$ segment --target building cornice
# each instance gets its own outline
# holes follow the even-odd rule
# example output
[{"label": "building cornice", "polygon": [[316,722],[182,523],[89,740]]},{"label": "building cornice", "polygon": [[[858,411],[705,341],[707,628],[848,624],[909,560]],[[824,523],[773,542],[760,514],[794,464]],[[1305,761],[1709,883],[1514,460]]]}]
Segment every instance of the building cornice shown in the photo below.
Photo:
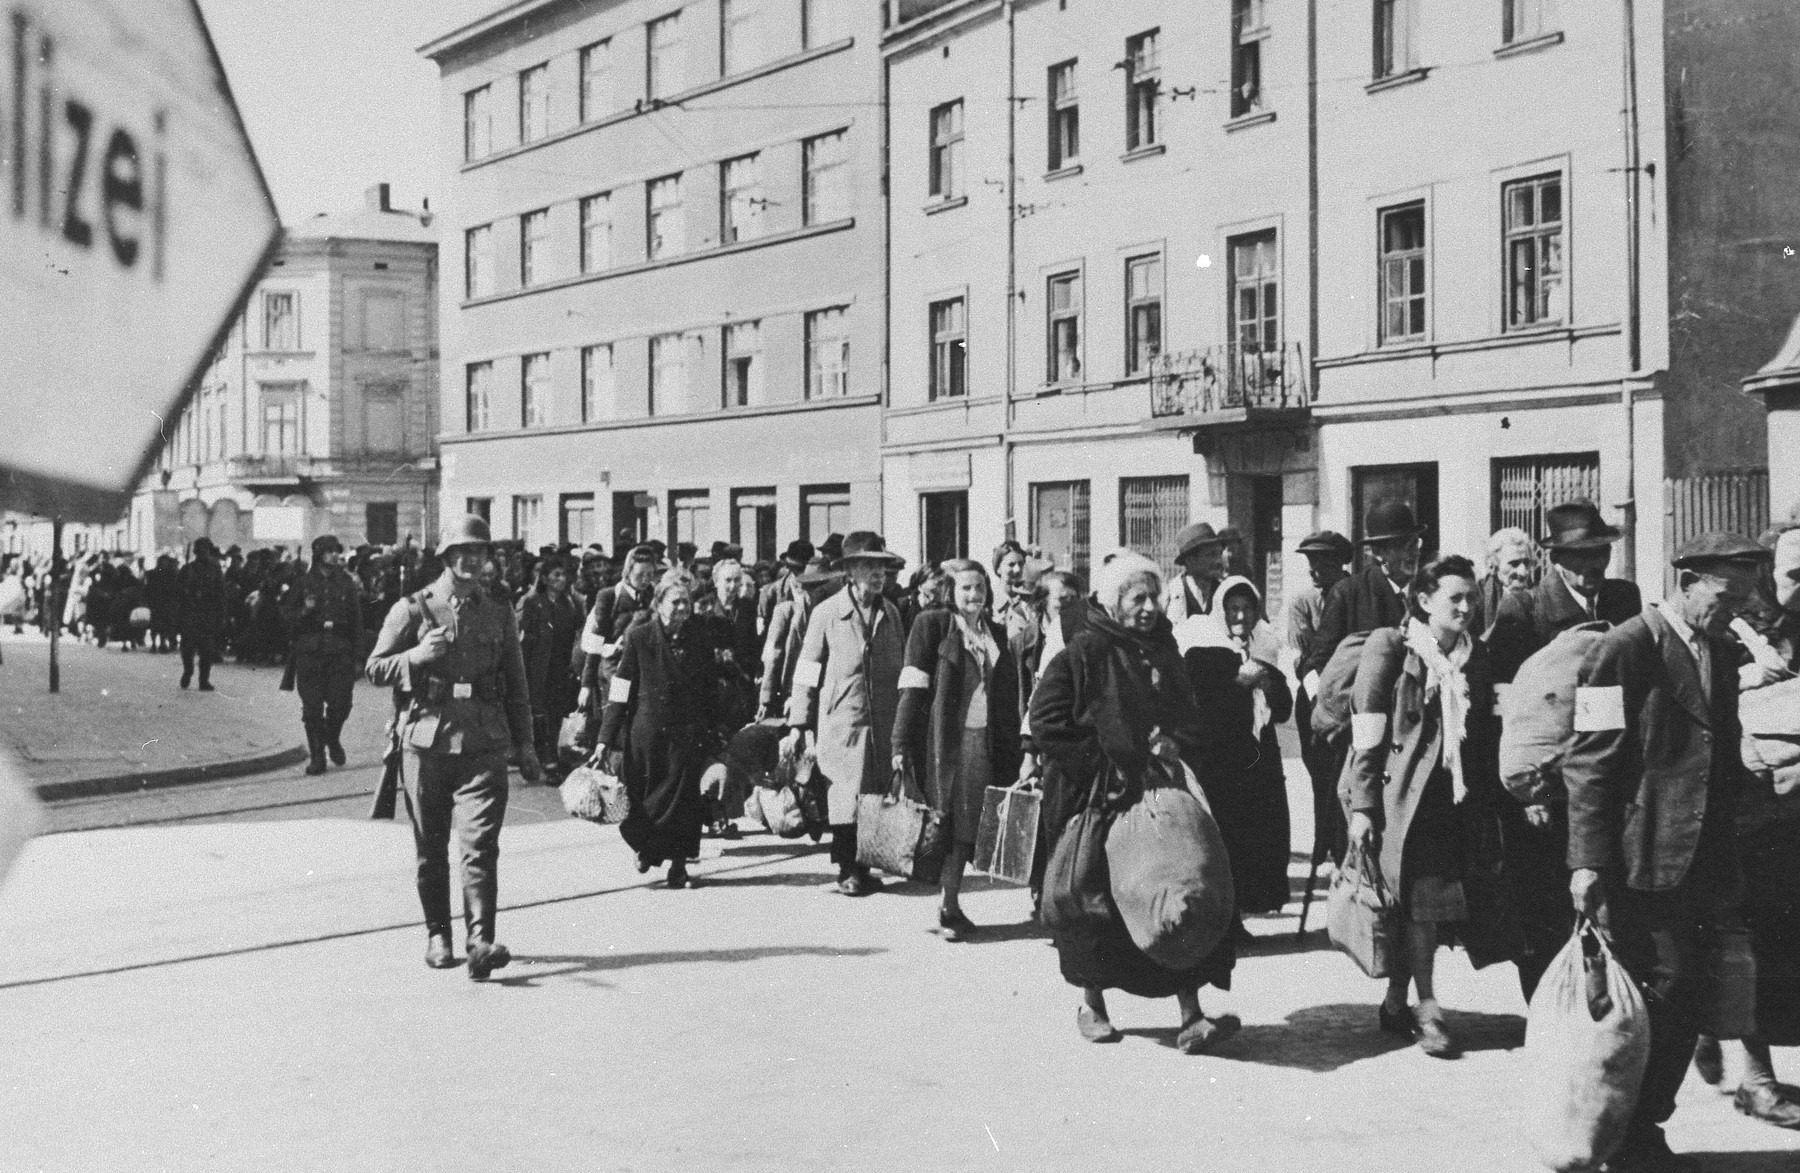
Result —
[{"label": "building cornice", "polygon": [[434,61],[480,38],[500,32],[515,23],[533,15],[571,3],[574,0],[518,0],[512,3],[423,44],[416,49],[417,53]]},{"label": "building cornice", "polygon": [[959,34],[968,26],[983,18],[1000,14],[1003,10],[1002,0],[953,0],[885,33],[881,45],[884,57],[900,55]]},{"label": "building cornice", "polygon": [[655,416],[641,416],[547,427],[522,428],[499,431],[439,434],[436,441],[441,445],[459,445],[486,442],[528,441],[544,437],[696,424],[729,422],[744,419],[816,411],[879,406],[881,397],[878,393],[816,400],[803,400],[756,406]]}]

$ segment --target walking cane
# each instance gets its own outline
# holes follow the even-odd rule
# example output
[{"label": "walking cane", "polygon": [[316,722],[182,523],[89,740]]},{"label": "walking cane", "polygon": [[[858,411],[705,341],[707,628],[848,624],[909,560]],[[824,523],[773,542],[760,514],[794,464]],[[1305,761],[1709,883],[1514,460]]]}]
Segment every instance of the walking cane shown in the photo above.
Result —
[{"label": "walking cane", "polygon": [[1303,898],[1302,909],[1300,914],[1296,936],[1304,937],[1306,930],[1306,924],[1309,908],[1313,897],[1321,855],[1320,846],[1316,841],[1313,852]]}]

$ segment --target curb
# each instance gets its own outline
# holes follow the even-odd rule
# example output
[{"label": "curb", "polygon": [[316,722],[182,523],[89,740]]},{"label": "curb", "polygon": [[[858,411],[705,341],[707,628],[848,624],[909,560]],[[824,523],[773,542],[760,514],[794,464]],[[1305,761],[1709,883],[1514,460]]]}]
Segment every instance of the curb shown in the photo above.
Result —
[{"label": "curb", "polygon": [[251,775],[295,765],[307,759],[308,753],[304,747],[295,747],[254,757],[152,771],[141,771],[111,776],[40,784],[33,787],[38,800],[48,803],[83,798],[123,794],[145,790],[166,788]]}]

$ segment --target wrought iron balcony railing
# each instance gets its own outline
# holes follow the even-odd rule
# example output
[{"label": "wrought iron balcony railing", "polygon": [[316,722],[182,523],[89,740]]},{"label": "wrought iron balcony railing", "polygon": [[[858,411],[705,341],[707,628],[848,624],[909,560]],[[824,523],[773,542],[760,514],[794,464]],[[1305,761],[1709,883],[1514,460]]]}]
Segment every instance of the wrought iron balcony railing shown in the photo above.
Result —
[{"label": "wrought iron balcony railing", "polygon": [[1202,416],[1240,409],[1284,411],[1305,410],[1311,406],[1312,393],[1307,368],[1299,343],[1274,348],[1254,349],[1233,344],[1159,354],[1150,361],[1151,417]]}]

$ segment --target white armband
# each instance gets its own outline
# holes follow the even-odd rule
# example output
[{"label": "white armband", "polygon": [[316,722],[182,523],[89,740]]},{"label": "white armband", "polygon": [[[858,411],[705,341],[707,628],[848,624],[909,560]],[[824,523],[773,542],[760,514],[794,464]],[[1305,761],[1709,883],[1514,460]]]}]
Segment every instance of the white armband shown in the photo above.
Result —
[{"label": "white armband", "polygon": [[916,666],[908,665],[903,668],[899,678],[898,686],[899,690],[914,689],[929,690],[932,682],[930,676],[924,671]]},{"label": "white armband", "polygon": [[584,632],[581,639],[581,649],[584,654],[593,655],[605,655],[607,646],[599,634],[591,632]]},{"label": "white armband", "polygon": [[795,666],[793,678],[793,684],[796,689],[814,688],[819,685],[822,674],[822,665],[815,661],[802,661]]},{"label": "white armband", "polygon": [[1388,715],[1379,713],[1358,714],[1351,716],[1353,750],[1360,751],[1371,750],[1382,744],[1387,732]]},{"label": "white armband", "polygon": [[1604,687],[1580,687],[1576,689],[1573,728],[1574,732],[1600,732],[1620,730],[1626,728],[1622,686]]},{"label": "white armband", "polygon": [[1320,677],[1317,669],[1308,673],[1301,683],[1306,696],[1310,699],[1317,698],[1320,682]]},{"label": "white armband", "polygon": [[628,703],[632,693],[633,683],[630,679],[614,675],[610,680],[608,692],[608,703]]}]

